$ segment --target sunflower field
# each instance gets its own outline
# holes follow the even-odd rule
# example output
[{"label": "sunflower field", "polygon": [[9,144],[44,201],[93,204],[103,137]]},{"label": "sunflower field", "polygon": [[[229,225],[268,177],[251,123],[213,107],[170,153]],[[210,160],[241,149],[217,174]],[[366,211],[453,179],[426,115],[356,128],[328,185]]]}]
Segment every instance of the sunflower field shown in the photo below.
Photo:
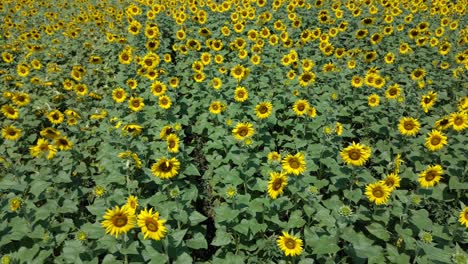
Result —
[{"label": "sunflower field", "polygon": [[468,136],[468,0],[96,0],[3,0],[0,4],[0,143],[0,264],[17,263],[455,263],[468,264]]}]

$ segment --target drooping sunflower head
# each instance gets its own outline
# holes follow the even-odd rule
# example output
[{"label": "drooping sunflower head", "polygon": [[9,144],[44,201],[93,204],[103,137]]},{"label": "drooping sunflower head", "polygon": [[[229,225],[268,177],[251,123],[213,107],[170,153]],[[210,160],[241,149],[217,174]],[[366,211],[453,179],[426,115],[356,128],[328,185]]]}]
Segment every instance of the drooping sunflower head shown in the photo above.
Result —
[{"label": "drooping sunflower head", "polygon": [[127,201],[126,206],[128,206],[129,211],[133,212],[134,215],[137,209],[139,204],[138,203],[138,197],[133,195],[129,195],[131,196],[127,197]]},{"label": "drooping sunflower head", "polygon": [[65,137],[60,137],[55,140],[55,145],[61,150],[69,150],[73,147],[73,143]]}]

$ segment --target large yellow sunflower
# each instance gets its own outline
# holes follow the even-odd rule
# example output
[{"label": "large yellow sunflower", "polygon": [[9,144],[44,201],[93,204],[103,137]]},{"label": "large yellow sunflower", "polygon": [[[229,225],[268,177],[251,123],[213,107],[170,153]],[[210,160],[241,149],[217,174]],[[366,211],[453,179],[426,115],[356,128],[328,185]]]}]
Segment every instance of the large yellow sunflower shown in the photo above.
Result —
[{"label": "large yellow sunflower", "polygon": [[306,169],[306,163],[304,154],[300,152],[299,152],[294,155],[290,154],[288,154],[282,161],[282,168],[286,173],[291,174],[298,175],[304,173]]},{"label": "large yellow sunflower", "polygon": [[234,96],[235,101],[239,102],[243,102],[247,100],[249,96],[248,92],[246,88],[241,86],[239,86],[235,89]]},{"label": "large yellow sunflower", "polygon": [[284,188],[287,184],[288,179],[286,174],[282,172],[274,172],[270,173],[270,180],[268,186],[268,194],[272,199],[276,199],[277,197],[283,193]]},{"label": "large yellow sunflower", "polygon": [[170,179],[174,177],[178,174],[180,167],[180,162],[174,157],[170,159],[164,157],[160,159],[157,162],[152,165],[151,170],[154,176],[155,176],[162,179]]},{"label": "large yellow sunflower", "polygon": [[41,154],[47,155],[47,159],[52,159],[56,154],[57,150],[54,146],[49,144],[47,140],[42,138],[39,138],[35,146],[30,147],[30,152],[31,156],[36,157],[37,157]]},{"label": "large yellow sunflower", "polygon": [[428,133],[428,135],[425,142],[425,146],[430,150],[432,151],[436,151],[441,149],[446,145],[448,144],[447,139],[447,137],[441,132],[437,130],[432,130],[432,132]]},{"label": "large yellow sunflower", "polygon": [[117,206],[113,209],[108,209],[103,217],[105,219],[100,223],[106,229],[106,233],[113,235],[117,238],[120,234],[124,234],[131,230],[135,225],[136,216],[133,214],[128,206],[125,205],[122,207]]},{"label": "large yellow sunflower", "polygon": [[299,100],[298,100],[294,103],[293,108],[294,113],[298,116],[301,116],[305,114],[310,106],[307,100],[301,99]]},{"label": "large yellow sunflower", "polygon": [[442,178],[443,170],[441,165],[429,165],[426,170],[425,170],[419,174],[419,176],[418,180],[422,187],[427,188],[435,186]]},{"label": "large yellow sunflower", "polygon": [[252,124],[247,122],[248,123],[240,123],[236,124],[236,125],[232,131],[234,138],[240,141],[250,137],[255,133],[255,131]]},{"label": "large yellow sunflower", "polygon": [[1,107],[1,111],[6,118],[14,120],[19,118],[20,115],[18,109],[10,105],[4,105]]},{"label": "large yellow sunflower", "polygon": [[357,166],[361,166],[365,164],[370,157],[371,155],[371,149],[370,147],[353,142],[352,145],[347,147],[340,152],[340,154],[343,160],[349,165]]},{"label": "large yellow sunflower", "polygon": [[374,203],[378,205],[379,205],[387,203],[389,196],[390,198],[391,188],[386,185],[383,181],[379,181],[381,182],[372,183],[367,185],[365,193],[369,200]]},{"label": "large yellow sunflower", "polygon": [[11,140],[13,141],[18,139],[21,135],[21,129],[19,129],[12,125],[5,126],[7,127],[2,128],[2,137],[7,140]]},{"label": "large yellow sunflower", "polygon": [[401,180],[399,176],[395,173],[390,173],[383,181],[383,182],[386,186],[390,188],[391,192],[392,191],[398,187],[400,187],[400,182]]},{"label": "large yellow sunflower", "polygon": [[262,102],[258,104],[257,104],[255,108],[255,111],[256,115],[259,119],[263,119],[267,118],[271,115],[273,107],[271,103],[269,102]]},{"label": "large yellow sunflower", "polygon": [[455,112],[457,113],[452,113],[450,116],[450,123],[455,131],[461,131],[467,128],[468,126],[468,116],[467,112]]},{"label": "large yellow sunflower", "polygon": [[404,117],[400,119],[399,123],[398,128],[401,134],[407,136],[415,136],[418,132],[420,128],[420,124],[418,120],[414,118],[410,117]]},{"label": "large yellow sunflower", "polygon": [[137,224],[140,227],[145,239],[149,238],[156,240],[160,240],[164,238],[167,232],[167,228],[165,226],[166,220],[159,218],[159,212],[152,213],[153,208],[149,209],[149,210],[145,209],[141,210],[138,216]]},{"label": "large yellow sunflower", "polygon": [[460,212],[459,217],[459,223],[460,223],[466,227],[467,229],[468,227],[468,206],[464,206],[466,207]]},{"label": "large yellow sunflower", "polygon": [[301,254],[303,249],[302,244],[303,246],[303,241],[299,238],[291,235],[286,232],[283,231],[281,236],[277,239],[277,244],[279,248],[283,251],[286,256],[296,256]]},{"label": "large yellow sunflower", "polygon": [[129,109],[135,112],[141,111],[144,107],[145,105],[143,99],[144,98],[137,97],[133,97],[129,99],[128,104]]}]

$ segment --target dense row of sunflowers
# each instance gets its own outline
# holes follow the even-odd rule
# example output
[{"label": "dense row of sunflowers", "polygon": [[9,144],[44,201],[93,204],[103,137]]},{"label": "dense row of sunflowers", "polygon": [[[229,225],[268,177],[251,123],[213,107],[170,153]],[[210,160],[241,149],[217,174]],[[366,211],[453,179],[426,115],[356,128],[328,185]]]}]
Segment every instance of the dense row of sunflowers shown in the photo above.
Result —
[{"label": "dense row of sunflowers", "polygon": [[0,3],[1,25],[0,100],[2,145],[0,151],[2,221],[0,247],[1,263],[62,260],[66,262],[89,261],[153,261],[185,263],[200,261],[266,262],[295,257],[302,261],[361,261],[368,258],[370,263],[431,261],[465,263],[468,257],[461,248],[467,245],[468,212],[465,176],[468,117],[468,38],[467,1],[375,0],[322,1],[292,0],[201,0],[69,1],[8,0]]}]

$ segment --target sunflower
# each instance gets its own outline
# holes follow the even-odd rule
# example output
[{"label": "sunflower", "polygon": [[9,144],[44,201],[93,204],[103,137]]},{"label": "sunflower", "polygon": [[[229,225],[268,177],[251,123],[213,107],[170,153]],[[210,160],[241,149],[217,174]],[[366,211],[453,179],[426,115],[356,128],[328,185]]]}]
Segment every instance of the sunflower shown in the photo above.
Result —
[{"label": "sunflower", "polygon": [[163,127],[160,132],[160,139],[166,139],[168,135],[175,133],[174,132],[174,128],[172,126],[168,125],[167,125]]},{"label": "sunflower", "polygon": [[305,114],[310,106],[307,100],[301,99],[295,102],[293,106],[293,110],[296,115],[301,116]]},{"label": "sunflower", "polygon": [[88,92],[88,88],[86,84],[78,83],[80,84],[76,84],[74,88],[75,89],[75,93],[79,96],[85,96]]},{"label": "sunflower", "polygon": [[18,109],[10,105],[4,105],[1,107],[1,111],[6,118],[14,120],[18,119],[20,114],[19,113]]},{"label": "sunflower", "polygon": [[423,109],[423,110],[426,114],[433,105],[434,105],[438,95],[437,92],[430,91],[428,94],[422,96],[420,104]]},{"label": "sunflower", "polygon": [[371,107],[375,107],[379,105],[380,103],[380,98],[377,94],[373,94],[368,97],[368,105]]},{"label": "sunflower", "polygon": [[152,83],[150,88],[153,95],[156,96],[161,96],[166,93],[167,87],[164,83],[163,83],[159,81],[156,81]]},{"label": "sunflower", "polygon": [[28,105],[30,102],[30,98],[29,94],[21,92],[20,92],[13,94],[12,100],[14,104],[20,107]]},{"label": "sunflower", "polygon": [[9,125],[2,128],[2,137],[7,140],[11,140],[14,141],[18,139],[21,135],[21,129],[19,129],[12,125]]},{"label": "sunflower", "polygon": [[58,138],[61,134],[61,132],[53,128],[49,127],[46,128],[40,131],[40,134],[41,136],[49,139],[53,139]]},{"label": "sunflower", "polygon": [[287,184],[288,179],[286,174],[282,172],[274,172],[270,173],[270,180],[268,184],[268,194],[272,199],[276,199],[277,197],[283,193],[284,188]]},{"label": "sunflower", "polygon": [[418,120],[414,118],[410,117],[404,117],[400,119],[399,123],[398,128],[401,134],[407,136],[415,136],[418,132],[420,128],[420,124]]},{"label": "sunflower", "polygon": [[386,185],[383,181],[379,181],[381,182],[372,183],[367,185],[365,193],[368,198],[371,202],[373,202],[378,205],[385,204],[387,203],[389,196],[390,198],[391,188]]},{"label": "sunflower", "polygon": [[271,103],[272,102],[262,102],[258,104],[257,104],[255,108],[255,112],[256,116],[260,119],[264,119],[269,117],[271,115],[273,107]]},{"label": "sunflower", "polygon": [[351,82],[352,87],[357,88],[361,87],[363,85],[363,81],[362,77],[358,76],[353,76]]},{"label": "sunflower", "polygon": [[363,166],[371,156],[371,148],[367,146],[357,143],[357,144],[353,141],[351,146],[349,146],[344,149],[340,152],[340,154],[344,162],[345,161],[348,165],[359,166]]},{"label": "sunflower", "polygon": [[246,73],[246,70],[244,66],[237,64],[239,65],[237,65],[231,69],[231,76],[235,78],[238,82],[245,77]]},{"label": "sunflower", "polygon": [[387,53],[384,57],[384,60],[386,64],[393,64],[395,61],[395,54],[391,52]]},{"label": "sunflower", "polygon": [[313,72],[306,72],[308,71],[304,72],[298,77],[299,83],[300,85],[304,87],[309,85],[315,82],[316,76]]},{"label": "sunflower", "polygon": [[211,103],[209,107],[209,112],[216,115],[221,113],[224,107],[223,103],[222,103],[219,101],[215,101]]},{"label": "sunflower", "polygon": [[455,112],[450,115],[450,119],[449,121],[451,125],[454,130],[459,132],[467,128],[468,126],[468,116],[467,112]]},{"label": "sunflower", "polygon": [[305,172],[306,168],[306,163],[304,154],[300,152],[299,152],[294,155],[288,154],[282,161],[282,168],[286,173],[291,174],[297,175],[302,174]]},{"label": "sunflower", "polygon": [[146,208],[142,210],[138,213],[137,225],[140,227],[145,239],[150,238],[156,240],[162,240],[167,232],[167,228],[165,226],[166,220],[159,218],[159,212],[152,213],[153,208],[147,210]]},{"label": "sunflower", "polygon": [[222,84],[222,80],[220,78],[216,77],[212,79],[211,84],[212,84],[214,89],[217,90],[221,88]]},{"label": "sunflower", "polygon": [[424,171],[419,174],[419,176],[418,180],[421,186],[425,188],[427,188],[435,186],[442,178],[443,170],[441,165],[429,165]]},{"label": "sunflower", "polygon": [[398,98],[401,94],[401,89],[399,85],[398,84],[394,84],[394,85],[389,86],[385,93],[385,97],[388,99],[394,99]]},{"label": "sunflower", "polygon": [[234,97],[235,101],[239,102],[243,102],[247,100],[249,96],[248,92],[246,88],[241,86],[239,86],[235,89],[234,93]]},{"label": "sunflower", "polygon": [[23,63],[19,64],[18,64],[17,68],[17,72],[18,76],[23,77],[27,77],[29,74],[30,73],[30,69],[28,65]]},{"label": "sunflower", "polygon": [[179,152],[179,141],[180,141],[176,134],[171,134],[167,136],[166,140],[168,152],[172,153],[176,153]]},{"label": "sunflower", "polygon": [[103,217],[105,219],[101,223],[102,227],[106,228],[106,234],[115,235],[116,239],[120,234],[125,234],[135,226],[136,216],[127,205],[121,206],[123,207],[116,206],[112,209],[108,209]]},{"label": "sunflower", "polygon": [[178,174],[180,167],[180,162],[174,157],[170,159],[163,157],[153,164],[151,168],[151,171],[153,175],[161,179],[170,179],[174,177]]},{"label": "sunflower", "polygon": [[452,123],[450,121],[450,116],[444,116],[435,122],[435,126],[436,130],[442,131],[447,129],[452,126]]},{"label": "sunflower", "polygon": [[64,136],[57,138],[55,141],[55,145],[61,150],[69,150],[73,147],[73,143],[65,137]]},{"label": "sunflower", "polygon": [[425,145],[428,149],[432,151],[436,151],[441,149],[446,145],[448,144],[447,139],[447,137],[441,132],[437,130],[432,130],[432,132],[428,133],[428,136],[427,136],[425,141]]},{"label": "sunflower", "polygon": [[274,151],[273,151],[269,153],[268,152],[267,159],[268,157],[268,161],[273,162],[280,162],[281,160],[281,156],[278,152]]},{"label": "sunflower", "polygon": [[411,77],[411,79],[416,81],[420,80],[426,76],[426,72],[425,70],[421,68],[416,68],[418,69],[413,70],[410,77]]},{"label": "sunflower", "polygon": [[37,157],[41,154],[47,155],[47,159],[52,159],[55,155],[57,151],[57,150],[54,146],[49,144],[47,140],[42,138],[39,138],[35,146],[30,147],[30,153],[32,157]]},{"label": "sunflower", "polygon": [[245,138],[250,138],[255,132],[255,131],[252,124],[247,122],[245,123],[237,123],[232,132],[234,138],[240,141],[247,139]]},{"label": "sunflower", "polygon": [[131,97],[128,102],[128,106],[130,110],[136,112],[140,111],[144,108],[145,104],[144,103],[143,98],[139,97]]},{"label": "sunflower", "polygon": [[281,236],[276,241],[279,248],[283,251],[286,256],[296,256],[301,254],[303,249],[302,244],[303,246],[303,242],[300,238],[293,236],[292,236],[286,232],[283,231]]},{"label": "sunflower", "polygon": [[47,114],[47,117],[50,122],[54,124],[58,124],[62,123],[64,119],[64,115],[58,110],[53,110]]},{"label": "sunflower", "polygon": [[390,188],[390,191],[392,191],[398,187],[400,187],[400,182],[401,180],[399,176],[395,173],[390,173],[383,181],[383,182],[386,186]]},{"label": "sunflower", "polygon": [[126,206],[127,206],[129,211],[133,214],[135,214],[136,210],[137,209],[139,204],[138,203],[138,197],[137,197],[133,195],[129,195],[131,196],[127,197],[127,201]]},{"label": "sunflower", "polygon": [[459,223],[463,225],[467,228],[468,228],[468,206],[464,206],[466,207],[460,212],[459,217]]},{"label": "sunflower", "polygon": [[140,135],[142,131],[143,127],[137,124],[127,124],[122,127],[122,131],[124,131],[134,136]]},{"label": "sunflower", "polygon": [[163,95],[159,97],[158,103],[159,107],[166,110],[170,108],[172,104],[171,98],[170,97],[166,95]]},{"label": "sunflower", "polygon": [[127,94],[125,90],[124,89],[119,87],[119,88],[114,89],[112,92],[112,98],[115,102],[119,103],[123,103],[126,99],[127,98]]}]

